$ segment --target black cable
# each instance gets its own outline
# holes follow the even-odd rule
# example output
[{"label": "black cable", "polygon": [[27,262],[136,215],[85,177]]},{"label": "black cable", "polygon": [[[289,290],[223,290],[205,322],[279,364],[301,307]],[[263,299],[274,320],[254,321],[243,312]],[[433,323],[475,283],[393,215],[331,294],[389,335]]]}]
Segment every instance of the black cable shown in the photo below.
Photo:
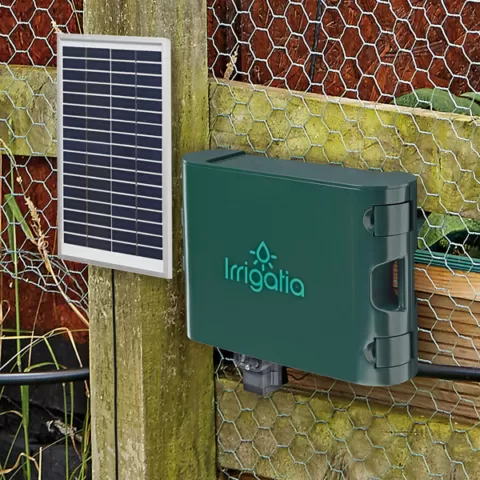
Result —
[{"label": "black cable", "polygon": [[15,386],[28,385],[51,384],[75,382],[80,381],[84,381],[89,379],[89,368],[80,368],[76,369],[71,369],[40,372],[12,373],[0,374],[0,386]]},{"label": "black cable", "polygon": [[439,365],[422,362],[419,362],[417,376],[420,377],[424,377],[448,380],[467,381],[480,382],[480,368],[464,367],[445,365]]}]

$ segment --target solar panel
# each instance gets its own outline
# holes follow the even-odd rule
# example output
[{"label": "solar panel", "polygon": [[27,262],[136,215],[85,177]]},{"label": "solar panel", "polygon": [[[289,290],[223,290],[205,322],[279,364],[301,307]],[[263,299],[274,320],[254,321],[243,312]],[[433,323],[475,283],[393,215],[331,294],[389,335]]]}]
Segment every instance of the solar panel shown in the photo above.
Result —
[{"label": "solar panel", "polygon": [[171,152],[170,83],[171,73],[169,40],[156,38],[58,34],[57,84],[58,88],[57,123],[59,255],[65,259],[168,278],[172,277],[171,238]]}]

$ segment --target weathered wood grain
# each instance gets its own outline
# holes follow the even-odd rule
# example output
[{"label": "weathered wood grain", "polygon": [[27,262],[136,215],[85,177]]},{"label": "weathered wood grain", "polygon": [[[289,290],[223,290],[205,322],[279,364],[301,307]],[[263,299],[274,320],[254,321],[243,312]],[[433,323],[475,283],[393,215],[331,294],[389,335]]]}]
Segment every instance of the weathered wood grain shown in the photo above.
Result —
[{"label": "weathered wood grain", "polygon": [[386,171],[401,170],[418,175],[418,204],[428,211],[454,212],[466,217],[480,218],[479,200],[480,196],[480,164],[478,154],[480,150],[480,118],[411,109],[347,99],[343,99],[262,86],[220,80],[210,82],[210,114],[212,146],[240,149],[273,157],[302,159],[311,162],[336,163],[355,168],[381,168]]},{"label": "weathered wood grain", "polygon": [[[111,330],[115,332],[116,366],[116,409],[110,420],[116,423],[116,434],[118,480],[140,479],[145,480],[212,480],[216,478],[215,452],[213,354],[211,349],[188,340],[185,329],[184,282],[182,268],[181,211],[181,159],[184,153],[208,148],[208,91],[206,49],[206,6],[203,0],[148,0],[143,2],[122,0],[90,0],[85,9],[86,33],[167,37],[172,41],[172,88],[173,222],[174,278],[170,281],[116,271],[113,288],[115,313]],[[111,369],[102,360],[91,357],[97,371]],[[91,336],[91,343],[102,343],[102,337]],[[92,324],[106,320],[98,316],[90,319]],[[95,480],[109,478],[96,473]],[[93,403],[103,400],[94,394]],[[97,446],[104,441],[98,437]],[[101,437],[103,433],[97,430],[96,435]],[[110,386],[100,386],[99,391]]]},{"label": "weathered wood grain", "polygon": [[116,426],[115,422],[116,400],[115,390],[116,384],[115,332],[114,332],[112,271],[101,267],[89,266],[89,294],[90,344],[89,348],[90,356],[91,413],[92,421],[92,463],[93,475],[95,479],[110,480],[116,480]]},{"label": "weathered wood grain", "polygon": [[[453,298],[463,299],[464,303],[472,303],[480,300],[480,275],[474,272],[456,271],[441,267],[417,264],[415,271],[415,287],[417,291],[431,293],[437,295],[446,296]],[[465,302],[465,300],[470,300],[470,302]]]}]

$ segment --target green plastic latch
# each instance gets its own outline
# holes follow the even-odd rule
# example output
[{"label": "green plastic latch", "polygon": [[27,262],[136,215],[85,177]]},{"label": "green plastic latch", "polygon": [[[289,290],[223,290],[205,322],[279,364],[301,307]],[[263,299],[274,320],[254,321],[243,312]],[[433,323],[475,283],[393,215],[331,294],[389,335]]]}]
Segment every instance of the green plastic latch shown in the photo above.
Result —
[{"label": "green plastic latch", "polygon": [[375,350],[374,354],[375,360],[375,366],[378,368],[388,368],[400,366],[408,363],[412,357],[412,333],[406,333],[406,334],[394,337],[382,338],[375,338]]},{"label": "green plastic latch", "polygon": [[405,234],[412,230],[413,224],[411,213],[411,205],[409,201],[401,204],[391,205],[386,205],[374,206],[373,215],[374,235],[379,237],[390,236]]}]

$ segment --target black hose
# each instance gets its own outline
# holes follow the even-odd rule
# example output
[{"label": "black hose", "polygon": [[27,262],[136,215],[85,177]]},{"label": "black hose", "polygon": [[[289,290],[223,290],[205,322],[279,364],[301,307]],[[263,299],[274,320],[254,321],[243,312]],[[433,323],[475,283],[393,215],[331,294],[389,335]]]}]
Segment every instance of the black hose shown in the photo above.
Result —
[{"label": "black hose", "polygon": [[420,377],[425,377],[448,380],[450,380],[480,382],[480,368],[464,367],[445,365],[441,365],[431,364],[423,362],[419,362],[417,376]]},{"label": "black hose", "polygon": [[[77,369],[72,369],[44,372],[37,372],[0,374],[0,386],[15,386],[28,385],[51,384],[84,381],[89,379],[89,368],[81,368]],[[422,362],[419,362],[417,376],[438,379],[462,381],[480,382],[480,368],[452,366],[448,365],[439,365]]]},{"label": "black hose", "polygon": [[33,385],[46,384],[67,383],[71,382],[84,381],[89,379],[89,368],[80,368],[76,369],[71,369],[40,372],[12,373],[0,374],[0,386],[12,386]]}]

